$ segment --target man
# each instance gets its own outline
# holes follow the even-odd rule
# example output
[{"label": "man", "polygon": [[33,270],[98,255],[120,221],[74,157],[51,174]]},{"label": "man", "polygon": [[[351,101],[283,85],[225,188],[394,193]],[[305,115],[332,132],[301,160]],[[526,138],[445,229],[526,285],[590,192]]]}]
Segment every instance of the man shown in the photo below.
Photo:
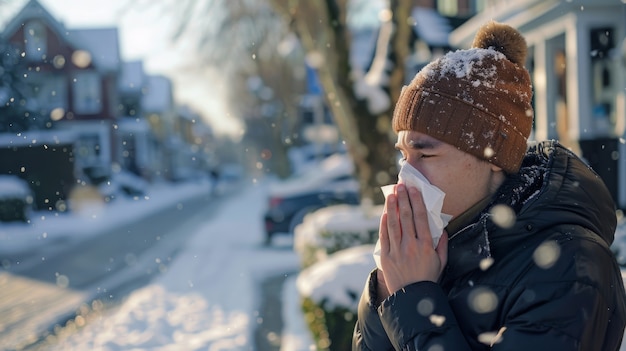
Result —
[{"label": "man", "polygon": [[407,165],[416,169],[445,194],[442,212],[453,216],[435,248],[430,234],[424,201],[417,189],[401,184],[395,185],[395,193],[387,196],[380,225],[381,267],[370,274],[360,301],[353,339],[353,350],[534,350],[619,350],[626,321],[626,298],[619,268],[610,249],[616,226],[615,208],[608,190],[598,176],[575,155],[555,142],[544,142],[528,147],[527,142],[532,126],[532,89],[529,74],[523,66],[526,58],[526,42],[518,31],[506,25],[490,21],[476,35],[471,49],[452,52],[426,66],[402,92],[394,112],[393,127],[398,135],[397,147]]}]

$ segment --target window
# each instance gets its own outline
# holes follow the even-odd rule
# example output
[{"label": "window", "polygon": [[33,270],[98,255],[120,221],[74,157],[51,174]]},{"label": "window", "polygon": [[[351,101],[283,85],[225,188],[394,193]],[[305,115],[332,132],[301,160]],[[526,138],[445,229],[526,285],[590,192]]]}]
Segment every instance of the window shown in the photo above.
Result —
[{"label": "window", "polygon": [[616,74],[613,60],[611,59],[609,54],[615,47],[614,29],[609,27],[591,29],[590,34],[591,62],[592,100],[592,114],[594,121],[594,127],[598,136],[608,136],[614,134],[616,120],[615,109],[615,97],[617,93],[616,83],[614,78]]},{"label": "window", "polygon": [[56,108],[62,108],[63,110],[67,110],[67,82],[65,77],[45,74],[42,77],[36,85],[36,92],[37,100],[40,104],[40,108],[46,111],[50,111]]},{"label": "window", "polygon": [[25,24],[24,29],[25,52],[28,60],[35,61],[41,61],[45,58],[47,51],[47,35],[46,30],[43,24],[37,21],[30,21]]},{"label": "window", "polygon": [[100,140],[99,135],[95,134],[83,134],[77,141],[76,150],[77,158],[77,162],[84,167],[95,166],[99,165],[100,161]]},{"label": "window", "polygon": [[73,102],[74,112],[78,114],[96,114],[102,112],[102,93],[101,80],[98,74],[94,71],[85,71],[75,74],[73,82]]}]

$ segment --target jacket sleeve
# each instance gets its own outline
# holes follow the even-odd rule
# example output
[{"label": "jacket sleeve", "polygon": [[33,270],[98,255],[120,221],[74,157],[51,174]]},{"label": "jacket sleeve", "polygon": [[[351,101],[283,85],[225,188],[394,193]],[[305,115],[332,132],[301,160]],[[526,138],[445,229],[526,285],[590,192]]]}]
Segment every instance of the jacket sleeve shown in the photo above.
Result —
[{"label": "jacket sleeve", "polygon": [[376,280],[377,269],[374,269],[369,276],[359,302],[358,307],[358,317],[353,334],[352,351],[368,351],[373,350],[378,351],[393,350],[393,347],[381,323],[376,304],[377,296],[377,278]]},{"label": "jacket sleeve", "polygon": [[[499,342],[494,344],[493,351],[518,350],[550,351],[555,350],[571,351],[578,350],[619,350],[623,338],[626,314],[626,299],[622,274],[609,247],[599,240],[569,240],[560,241],[560,257],[550,269],[532,264],[526,274],[527,279],[510,288],[506,301],[501,302],[506,308],[505,330]],[[568,234],[572,236],[577,234],[572,230]]]},{"label": "jacket sleeve", "polygon": [[449,304],[447,297],[439,285],[433,282],[424,281],[411,284],[393,294],[384,301],[379,308],[382,325],[396,350],[444,350],[467,351],[471,350],[458,326],[456,319]]},{"label": "jacket sleeve", "polygon": [[421,282],[412,284],[391,295],[377,308],[375,304],[377,287],[376,269],[370,275],[359,304],[358,311],[358,317],[353,336],[352,351],[385,350],[428,350],[432,346],[439,346],[446,350],[452,350],[461,351],[470,350],[456,323],[456,320],[448,303],[446,295],[435,282]]},{"label": "jacket sleeve", "polygon": [[[502,337],[493,346],[492,350],[496,351],[513,350],[520,350],[522,344],[524,350],[561,350],[565,351],[586,350],[619,350],[624,329],[624,315],[623,306],[615,306],[607,303],[608,299],[597,287],[586,282],[561,282],[555,282],[526,286],[509,312],[505,324],[506,330],[502,333]],[[621,289],[619,283],[612,285],[616,290]]]}]

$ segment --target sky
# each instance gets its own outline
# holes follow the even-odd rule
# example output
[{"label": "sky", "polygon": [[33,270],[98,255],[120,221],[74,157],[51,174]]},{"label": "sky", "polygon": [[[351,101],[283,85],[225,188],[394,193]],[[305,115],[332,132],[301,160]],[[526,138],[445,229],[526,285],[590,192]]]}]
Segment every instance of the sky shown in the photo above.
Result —
[{"label": "sky", "polygon": [[[146,5],[144,1],[130,0],[109,0],[105,1],[91,0],[39,0],[42,5],[57,19],[70,29],[106,27],[117,27],[120,35],[120,52],[124,61],[143,60],[145,71],[150,74],[164,74],[174,81],[177,102],[188,104],[201,114],[211,125],[216,132],[239,136],[241,126],[230,116],[230,112],[220,96],[221,89],[214,89],[225,79],[213,72],[207,72],[210,78],[198,79],[197,75],[186,74],[179,68],[186,58],[194,56],[184,41],[174,44],[168,39],[174,21],[162,13],[157,6]],[[2,5],[4,13],[0,15],[0,23],[5,23],[7,14],[16,12],[25,4],[26,0],[9,0],[8,5]],[[145,5],[138,5],[130,8],[125,5],[132,2]]]}]

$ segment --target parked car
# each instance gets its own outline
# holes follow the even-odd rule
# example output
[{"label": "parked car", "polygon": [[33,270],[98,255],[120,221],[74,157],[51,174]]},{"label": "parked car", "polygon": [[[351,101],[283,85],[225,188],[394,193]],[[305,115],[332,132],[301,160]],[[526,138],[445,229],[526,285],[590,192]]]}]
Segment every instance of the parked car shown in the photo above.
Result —
[{"label": "parked car", "polygon": [[126,171],[116,171],[111,175],[110,179],[107,180],[98,185],[98,189],[104,198],[105,202],[109,202],[113,200],[117,197],[125,196],[130,197],[142,197],[147,193],[149,186],[148,182],[144,179],[133,173]]},{"label": "parked car", "polygon": [[307,173],[312,167],[316,167],[320,160],[336,154],[347,154],[347,148],[342,142],[337,144],[323,144],[319,145],[315,144],[309,144],[298,147],[290,148],[288,152],[288,157],[292,166],[293,174]]},{"label": "parked car", "polygon": [[292,234],[296,226],[301,223],[307,214],[326,206],[338,204],[358,204],[360,200],[359,184],[354,175],[354,164],[347,154],[335,154],[321,161],[318,167],[307,172],[276,183],[269,190],[267,208],[264,217],[266,237],[266,243],[270,244],[274,235],[279,234]]},{"label": "parked car", "polygon": [[33,197],[32,192],[26,181],[14,175],[0,175],[0,222],[18,221],[27,222],[29,219],[30,212],[32,211]]}]

